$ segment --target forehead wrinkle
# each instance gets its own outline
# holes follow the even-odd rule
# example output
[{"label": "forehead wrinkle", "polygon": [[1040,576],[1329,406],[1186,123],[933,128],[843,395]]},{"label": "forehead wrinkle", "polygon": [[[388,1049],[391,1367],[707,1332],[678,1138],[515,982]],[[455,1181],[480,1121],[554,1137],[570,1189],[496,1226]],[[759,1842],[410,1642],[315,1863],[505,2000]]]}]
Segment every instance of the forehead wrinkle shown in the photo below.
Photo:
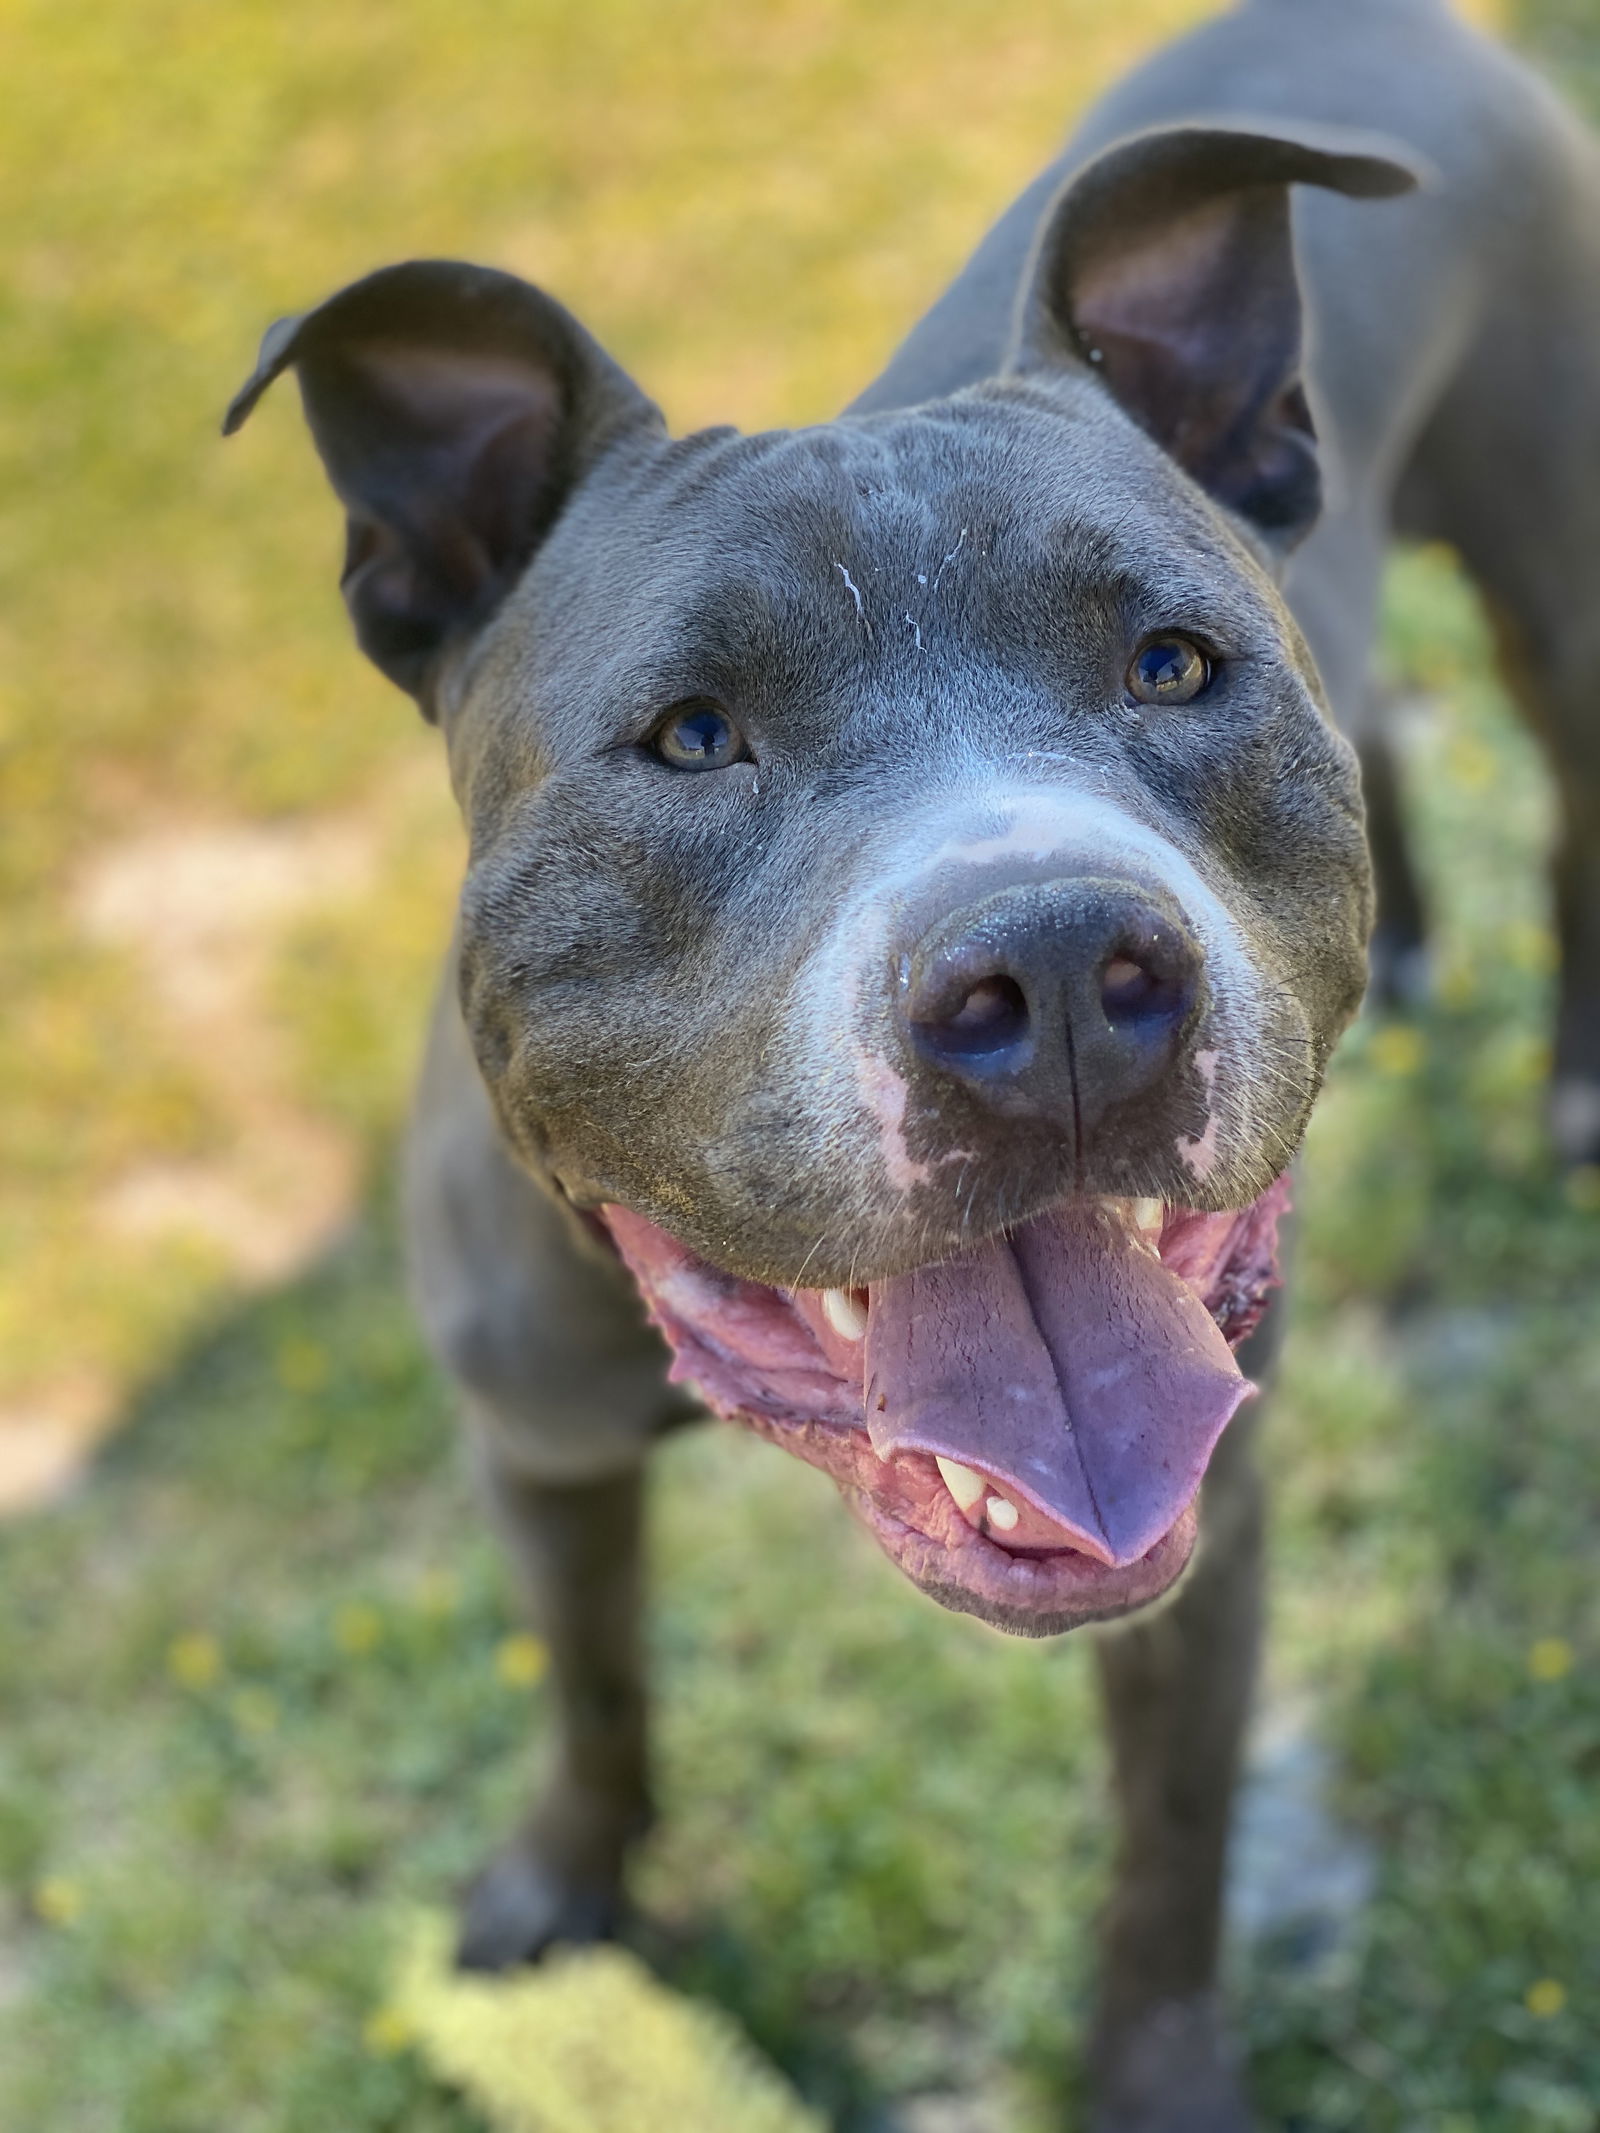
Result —
[{"label": "forehead wrinkle", "polygon": [[[1227,652],[1292,652],[1267,585],[1241,574],[1224,524],[1172,471],[1146,495],[1124,479],[1131,458],[1162,459],[1155,446],[1081,409],[995,399],[958,409],[953,402],[793,431],[706,433],[665,449],[633,491],[633,538],[612,545],[615,564],[601,592],[611,615],[604,636],[629,636],[640,665],[691,665],[710,654],[733,666],[796,665],[809,687],[822,647],[853,670],[926,670],[958,649],[960,631],[1013,636],[1037,603],[1042,621],[1074,603],[1107,611],[1115,603],[1134,625],[1211,628]],[[933,599],[934,574],[965,526],[973,532]],[[586,590],[567,569],[553,589],[557,614]],[[861,592],[870,639],[837,571],[842,564]],[[585,626],[583,651],[593,658],[596,634]],[[1033,641],[1024,633],[1011,649],[1025,657]],[[745,567],[727,575],[730,554]]]},{"label": "forehead wrinkle", "polygon": [[1204,569],[1204,557],[1197,558],[1193,542],[1176,537],[1173,531],[1142,510],[1109,527],[1102,520],[1079,515],[1055,521],[1044,535],[1051,561],[1067,578],[1133,604],[1226,611],[1230,617],[1252,621],[1258,633],[1265,618],[1262,601],[1241,595],[1235,579],[1220,562],[1215,570]]},{"label": "forehead wrinkle", "polygon": [[1142,437],[1135,444],[1155,458],[1167,478],[1144,483],[1127,480],[1127,437],[1090,422],[1076,409],[1017,407],[1000,434],[951,420],[956,403],[943,403],[902,415],[875,416],[898,479],[894,495],[940,521],[985,522],[1026,565],[1029,559],[1148,609],[1181,605],[1222,616],[1231,627],[1256,639],[1283,635],[1274,622],[1276,600],[1270,582],[1216,508]]}]

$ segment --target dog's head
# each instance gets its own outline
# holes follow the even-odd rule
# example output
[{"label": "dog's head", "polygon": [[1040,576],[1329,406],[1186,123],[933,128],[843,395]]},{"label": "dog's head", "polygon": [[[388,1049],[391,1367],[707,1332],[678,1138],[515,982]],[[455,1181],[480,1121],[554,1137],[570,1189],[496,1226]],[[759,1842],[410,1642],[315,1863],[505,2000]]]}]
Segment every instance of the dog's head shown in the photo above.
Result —
[{"label": "dog's head", "polygon": [[1194,1545],[1193,1499],[1214,1442],[1248,1389],[1231,1356],[1270,1284],[1282,1183],[1334,1042],[1359,1003],[1371,906],[1356,775],[1274,577],[1319,502],[1287,203],[1295,181],[1378,195],[1411,181],[1361,144],[1186,126],[1120,144],[1072,180],[1043,224],[1006,374],[930,404],[785,434],[668,436],[653,405],[558,304],[512,277],[445,261],[388,268],[271,333],[229,426],[291,365],[350,532],[344,587],[362,646],[443,727],[472,845],[462,913],[462,1009],[500,1121],[526,1163],[605,1227],[706,1398],[833,1472],[895,1559],[944,1602],[1033,1634],[1124,1611],[1170,1585]]}]

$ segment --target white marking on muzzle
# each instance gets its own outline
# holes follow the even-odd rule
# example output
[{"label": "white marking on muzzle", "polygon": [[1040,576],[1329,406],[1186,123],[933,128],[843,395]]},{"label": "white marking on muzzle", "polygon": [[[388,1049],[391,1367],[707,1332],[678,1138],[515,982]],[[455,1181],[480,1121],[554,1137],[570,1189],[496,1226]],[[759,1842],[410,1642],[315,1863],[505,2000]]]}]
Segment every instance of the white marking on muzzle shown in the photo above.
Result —
[{"label": "white marking on muzzle", "polygon": [[880,1151],[886,1177],[893,1190],[904,1193],[929,1180],[929,1165],[912,1160],[905,1135],[905,1118],[910,1092],[905,1076],[879,1054],[852,1047],[856,1082],[868,1111],[878,1127]]},{"label": "white marking on muzzle", "polygon": [[[912,1156],[906,1132],[912,1091],[895,1059],[887,952],[891,919],[940,870],[1067,857],[1077,866],[1123,873],[1171,896],[1184,912],[1204,952],[1212,995],[1208,1029],[1214,1045],[1197,1059],[1211,1102],[1201,1135],[1180,1140],[1179,1153],[1202,1182],[1219,1161],[1226,1124],[1215,1098],[1218,1063],[1227,1057],[1235,1089],[1247,1089],[1266,1075],[1260,1035],[1265,1026],[1263,984],[1230,911],[1190,859],[1165,837],[1103,796],[1006,782],[955,795],[935,814],[913,819],[888,853],[881,871],[849,897],[807,971],[807,1050],[821,1106],[842,1128],[844,1108],[870,1121],[885,1183],[901,1197],[929,1181],[945,1159],[919,1161]],[[999,826],[975,837],[956,826],[975,820]]]},{"label": "white marking on muzzle", "polygon": [[1209,1178],[1218,1158],[1219,1119],[1213,1102],[1219,1055],[1214,1048],[1194,1054],[1194,1064],[1204,1083],[1207,1094],[1207,1122],[1200,1137],[1178,1136],[1175,1143],[1178,1154],[1198,1181],[1203,1183]]}]

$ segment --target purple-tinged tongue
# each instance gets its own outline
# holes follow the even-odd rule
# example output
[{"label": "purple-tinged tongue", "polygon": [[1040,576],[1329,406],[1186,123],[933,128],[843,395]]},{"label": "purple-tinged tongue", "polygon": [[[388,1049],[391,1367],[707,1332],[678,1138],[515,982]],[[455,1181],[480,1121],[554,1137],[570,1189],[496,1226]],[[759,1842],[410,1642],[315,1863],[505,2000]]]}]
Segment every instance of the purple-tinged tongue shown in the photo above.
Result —
[{"label": "purple-tinged tongue", "polygon": [[1064,1541],[1117,1566],[1137,1562],[1169,1531],[1192,1501],[1218,1438],[1251,1388],[1201,1297],[1103,1209],[1086,1202],[1051,1214],[946,1264],[874,1284],[866,1343],[866,1419],[873,1448],[882,1456],[913,1450],[978,1468],[1067,1531]]}]

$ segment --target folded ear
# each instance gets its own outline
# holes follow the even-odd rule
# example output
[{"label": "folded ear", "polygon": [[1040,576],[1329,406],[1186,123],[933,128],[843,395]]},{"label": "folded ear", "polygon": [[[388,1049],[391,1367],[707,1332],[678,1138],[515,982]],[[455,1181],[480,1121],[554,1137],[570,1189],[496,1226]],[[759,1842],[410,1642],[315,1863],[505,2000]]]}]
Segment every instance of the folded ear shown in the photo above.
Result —
[{"label": "folded ear", "polygon": [[223,434],[237,431],[276,376],[293,367],[316,446],[349,519],[342,587],[363,651],[429,712],[439,655],[451,642],[482,625],[514,584],[576,483],[623,431],[661,427],[658,411],[562,306],[514,276],[458,262],[421,260],[379,270],[305,315],[276,323],[265,336],[256,370],[227,410]]},{"label": "folded ear", "polygon": [[1284,551],[1308,530],[1321,503],[1314,434],[1301,379],[1301,310],[1289,210],[1290,185],[1311,184],[1366,199],[1400,194],[1418,184],[1420,175],[1389,142],[1333,129],[1297,128],[1292,136],[1220,121],[1161,129],[1128,138],[1110,147],[1068,181],[1045,219],[1024,298],[1013,368],[1028,372],[1075,359],[1092,365],[1125,411],[1210,493]]}]

